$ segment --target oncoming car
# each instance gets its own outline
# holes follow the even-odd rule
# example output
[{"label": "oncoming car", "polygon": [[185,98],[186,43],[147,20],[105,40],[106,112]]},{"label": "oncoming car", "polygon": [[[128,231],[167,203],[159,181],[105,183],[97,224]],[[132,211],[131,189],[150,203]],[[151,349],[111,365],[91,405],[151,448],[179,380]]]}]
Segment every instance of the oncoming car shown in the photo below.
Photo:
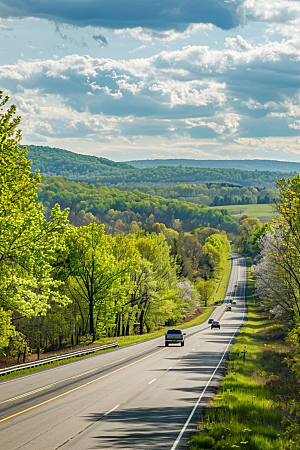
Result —
[{"label": "oncoming car", "polygon": [[167,346],[170,344],[180,343],[182,347],[183,345],[184,347],[184,337],[186,334],[187,333],[183,333],[180,329],[169,329],[165,335],[165,346]]},{"label": "oncoming car", "polygon": [[215,320],[214,320],[211,325],[211,329],[216,328],[220,329],[220,322]]}]

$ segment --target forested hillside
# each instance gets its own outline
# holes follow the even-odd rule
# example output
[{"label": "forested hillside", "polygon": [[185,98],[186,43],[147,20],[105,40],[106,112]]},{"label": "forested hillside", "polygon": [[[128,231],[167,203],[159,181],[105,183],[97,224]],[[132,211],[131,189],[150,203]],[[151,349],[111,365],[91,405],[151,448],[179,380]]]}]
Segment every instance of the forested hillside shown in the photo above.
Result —
[{"label": "forested hillside", "polygon": [[216,168],[230,168],[255,171],[255,170],[262,171],[289,172],[300,173],[300,163],[298,162],[281,161],[273,160],[252,159],[238,160],[212,160],[204,159],[206,160],[184,159],[149,159],[145,160],[139,160],[125,161],[134,167],[142,169],[143,168],[166,166],[179,166],[186,167],[209,168],[213,167]]},{"label": "forested hillside", "polygon": [[244,186],[252,186],[260,188],[268,187],[273,189],[277,179],[287,176],[293,177],[295,172],[283,172],[266,170],[262,171],[253,171],[228,168],[171,167],[171,166],[150,167],[145,169],[140,169],[129,166],[125,163],[116,163],[107,159],[84,155],[79,155],[65,150],[55,149],[51,149],[47,147],[28,146],[28,156],[32,161],[32,169],[39,169],[40,173],[48,176],[53,175],[62,176],[74,181],[95,182],[100,182],[107,185],[115,185],[119,183],[134,185],[140,184],[153,185],[157,184],[172,185],[179,184],[228,183],[232,183]]},{"label": "forested hillside", "polygon": [[128,190],[132,191],[136,189],[150,195],[158,195],[165,198],[176,199],[180,201],[184,201],[211,206],[238,205],[257,204],[270,204],[277,195],[275,189],[265,188],[258,188],[235,185],[227,183],[207,183],[198,185],[194,184],[190,185],[184,184],[171,186],[157,185],[150,186],[140,185],[134,186],[118,184],[116,187],[122,190]]},{"label": "forested hillside", "polygon": [[136,189],[129,191],[96,184],[79,183],[59,177],[44,177],[38,187],[38,198],[48,210],[48,216],[53,207],[57,202],[63,209],[70,208],[70,222],[78,226],[94,221],[105,224],[107,232],[117,233],[122,232],[129,232],[132,226],[150,231],[152,226],[155,222],[164,223],[167,227],[174,228],[174,221],[176,222],[175,229],[190,231],[201,226],[208,226],[230,232],[236,232],[236,223],[225,209],[216,209],[175,199],[168,199],[142,192]]}]

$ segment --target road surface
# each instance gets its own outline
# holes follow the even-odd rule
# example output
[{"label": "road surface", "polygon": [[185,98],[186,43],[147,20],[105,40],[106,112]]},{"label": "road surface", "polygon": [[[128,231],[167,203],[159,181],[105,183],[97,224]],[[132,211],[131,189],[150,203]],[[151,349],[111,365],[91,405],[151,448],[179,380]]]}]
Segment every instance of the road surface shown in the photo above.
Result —
[{"label": "road surface", "polygon": [[235,254],[225,301],[236,293],[237,305],[233,307],[231,312],[225,312],[226,303],[216,308],[213,314],[215,319],[220,319],[221,329],[210,329],[207,323],[185,330],[187,334],[184,348],[177,344],[165,347],[163,338],[125,347],[57,367],[45,369],[20,377],[0,382],[0,448],[6,450],[45,450],[129,449],[178,450],[187,448],[187,442],[199,419],[202,407],[212,395],[224,372],[224,363],[227,352],[245,317],[245,303],[244,296],[246,280],[245,259]]}]

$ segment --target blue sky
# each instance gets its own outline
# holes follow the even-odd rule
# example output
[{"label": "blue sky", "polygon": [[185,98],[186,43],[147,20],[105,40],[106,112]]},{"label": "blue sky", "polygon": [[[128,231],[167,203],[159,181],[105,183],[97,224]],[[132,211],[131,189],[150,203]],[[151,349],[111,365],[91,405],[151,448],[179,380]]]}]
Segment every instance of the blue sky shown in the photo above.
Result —
[{"label": "blue sky", "polygon": [[37,0],[0,0],[0,87],[17,106],[22,117],[23,143],[65,148],[76,152],[106,157],[117,161],[137,159],[171,158],[218,159],[273,159],[300,161],[300,1],[278,0],[154,0]]}]

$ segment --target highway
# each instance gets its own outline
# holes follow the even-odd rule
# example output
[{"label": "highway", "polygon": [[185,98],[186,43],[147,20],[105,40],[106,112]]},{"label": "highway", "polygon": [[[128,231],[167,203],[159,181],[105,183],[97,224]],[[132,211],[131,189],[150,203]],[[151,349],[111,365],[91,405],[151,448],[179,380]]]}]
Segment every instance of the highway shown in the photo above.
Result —
[{"label": "highway", "polygon": [[235,290],[237,303],[230,312],[225,312],[227,304],[217,307],[213,315],[215,319],[220,319],[221,329],[210,329],[207,323],[184,330],[187,334],[184,348],[177,344],[165,347],[163,337],[100,354],[53,368],[44,369],[34,373],[0,382],[0,448],[4,450],[39,450],[135,449],[171,450],[187,449],[187,444],[191,431],[195,430],[201,414],[201,408],[213,394],[214,387],[218,386],[224,372],[226,356],[231,344],[246,316],[245,303],[246,267],[244,258],[234,254],[233,264],[225,300],[229,299]]}]

